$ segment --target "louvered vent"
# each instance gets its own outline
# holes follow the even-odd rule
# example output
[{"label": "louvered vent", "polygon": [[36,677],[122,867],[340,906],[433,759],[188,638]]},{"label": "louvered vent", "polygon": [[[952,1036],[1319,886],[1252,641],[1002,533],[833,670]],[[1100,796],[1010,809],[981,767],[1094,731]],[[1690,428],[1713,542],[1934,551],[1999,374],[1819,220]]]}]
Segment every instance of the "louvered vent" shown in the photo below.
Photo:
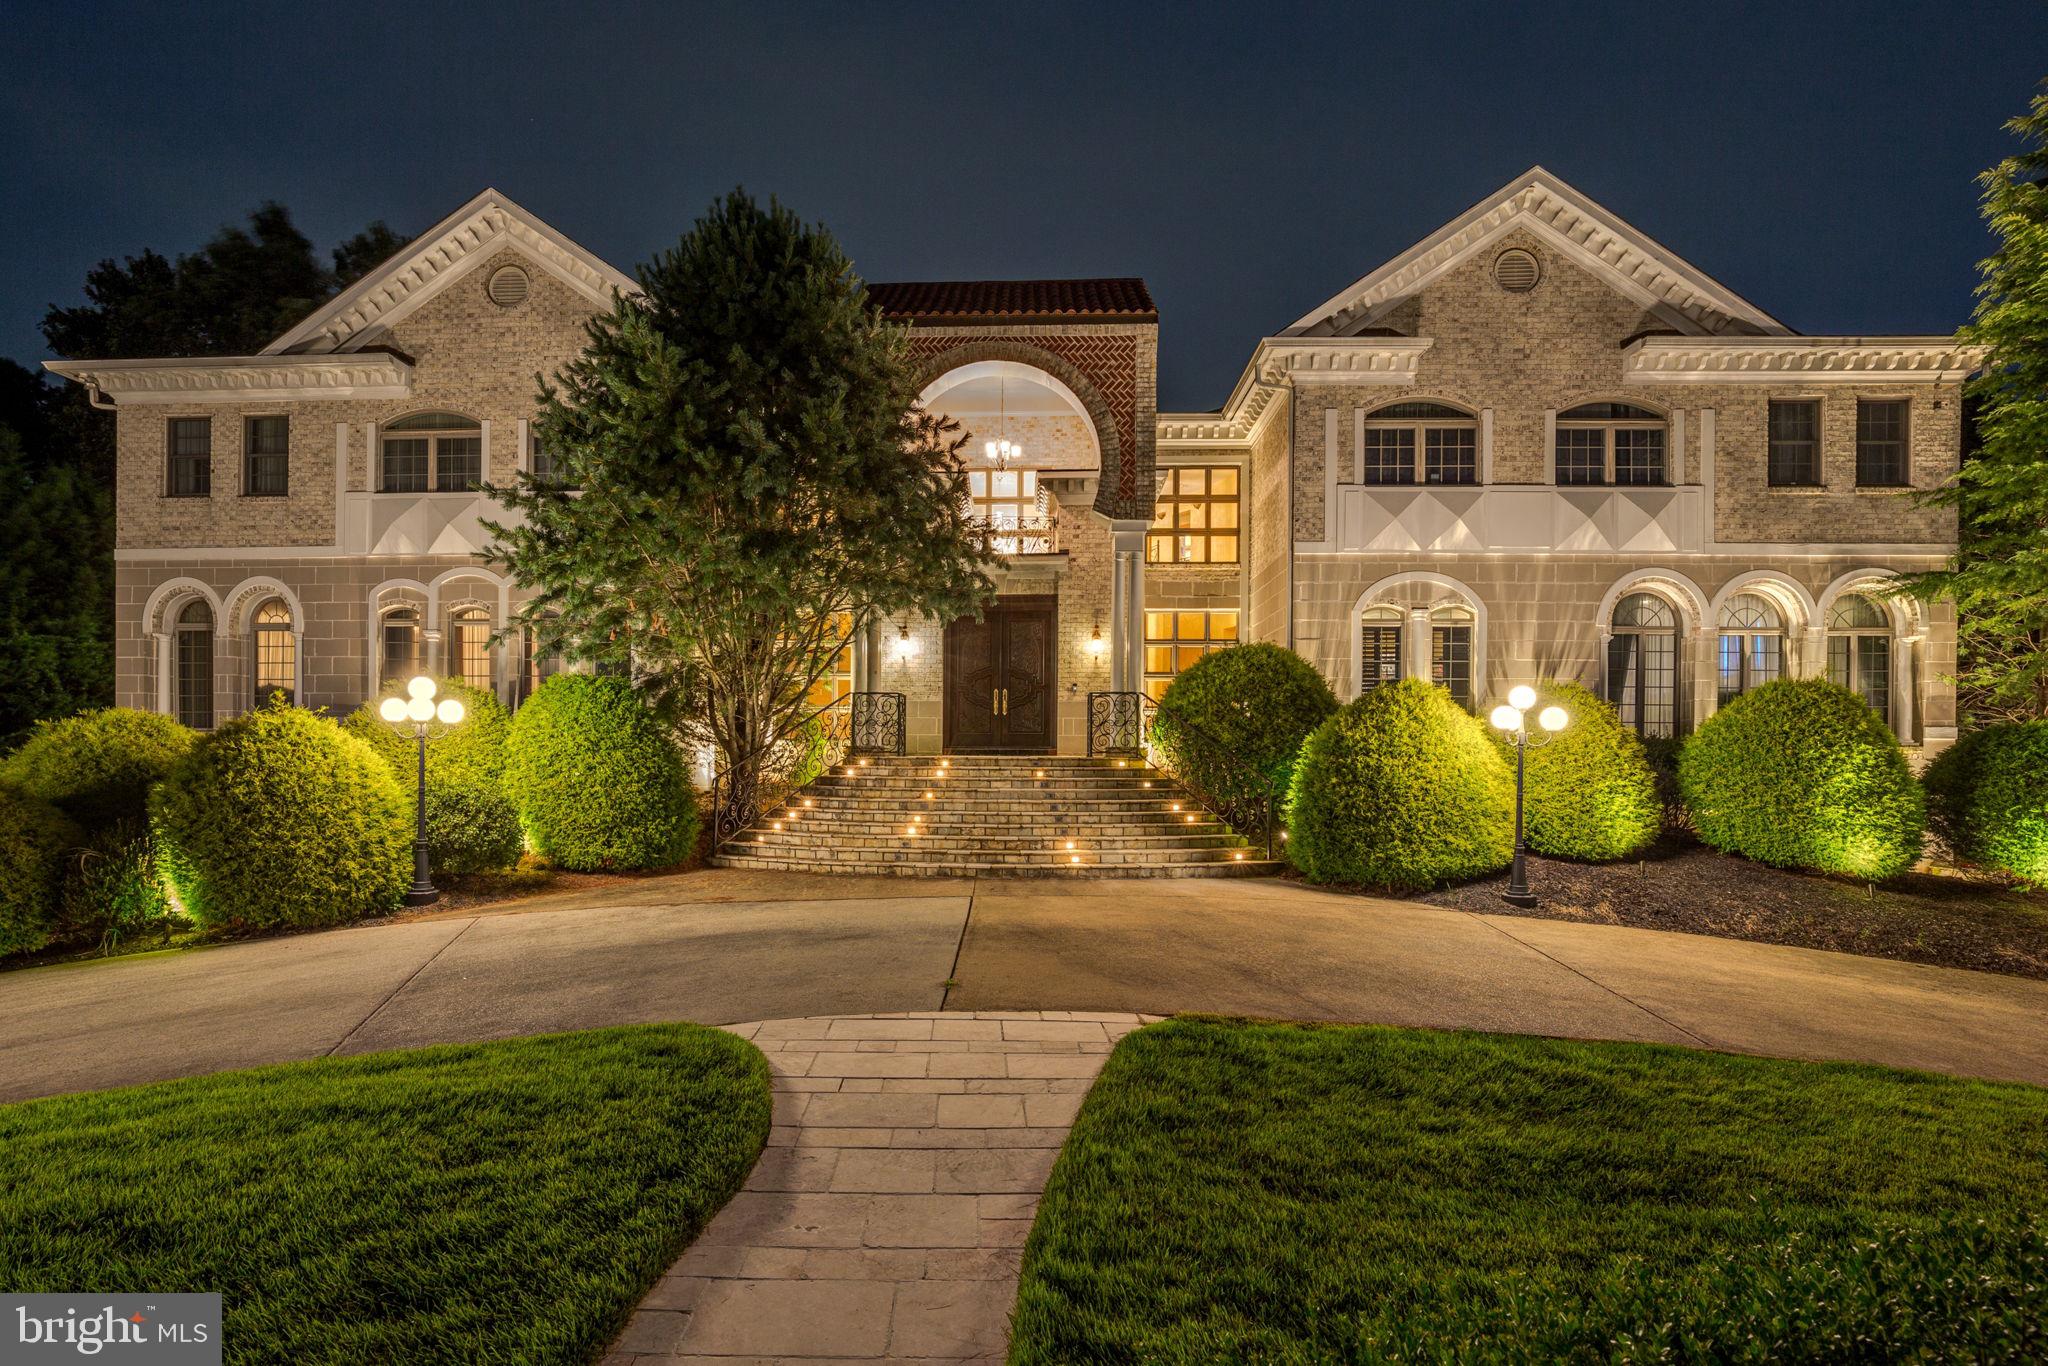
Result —
[{"label": "louvered vent", "polygon": [[1533,253],[1518,247],[1503,251],[1495,260],[1493,270],[1495,281],[1502,288],[1510,292],[1527,292],[1535,287],[1540,278],[1540,265]]},{"label": "louvered vent", "polygon": [[528,296],[530,282],[526,271],[516,266],[509,265],[500,268],[489,277],[487,291],[492,302],[502,307],[512,307],[524,302]]}]

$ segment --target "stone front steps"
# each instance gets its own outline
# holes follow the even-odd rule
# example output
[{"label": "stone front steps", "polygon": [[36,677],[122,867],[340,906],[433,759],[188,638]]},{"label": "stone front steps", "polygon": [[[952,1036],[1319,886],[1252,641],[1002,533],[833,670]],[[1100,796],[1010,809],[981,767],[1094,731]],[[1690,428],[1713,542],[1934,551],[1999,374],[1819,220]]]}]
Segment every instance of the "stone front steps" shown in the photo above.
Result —
[{"label": "stone front steps", "polygon": [[1198,805],[1171,779],[1139,761],[1035,756],[886,756],[848,760],[725,845],[711,861],[719,866],[911,876],[1217,877],[1271,874],[1278,866]]}]

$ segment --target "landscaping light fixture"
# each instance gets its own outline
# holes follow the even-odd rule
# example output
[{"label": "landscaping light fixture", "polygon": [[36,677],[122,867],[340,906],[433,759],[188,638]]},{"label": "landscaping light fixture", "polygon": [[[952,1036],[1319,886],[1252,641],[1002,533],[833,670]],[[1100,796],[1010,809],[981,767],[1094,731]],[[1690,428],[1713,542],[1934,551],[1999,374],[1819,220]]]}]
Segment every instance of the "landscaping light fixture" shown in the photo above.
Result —
[{"label": "landscaping light fixture", "polygon": [[1526,713],[1535,707],[1539,699],[1535,690],[1527,685],[1517,685],[1510,690],[1507,702],[1493,709],[1489,718],[1494,727],[1512,736],[1516,752],[1516,786],[1513,858],[1509,885],[1502,898],[1513,906],[1526,909],[1538,905],[1538,900],[1528,887],[1524,828],[1525,757],[1531,743],[1540,746],[1549,741],[1569,723],[1569,715],[1563,707],[1554,705],[1543,708],[1536,718],[1542,735],[1533,738],[1527,730]]},{"label": "landscaping light fixture", "polygon": [[407,697],[386,697],[379,706],[379,716],[392,725],[412,723],[417,746],[415,873],[413,885],[405,894],[406,905],[425,906],[438,901],[439,893],[431,882],[426,817],[426,747],[428,724],[435,720],[451,728],[465,719],[464,704],[452,696],[435,703],[436,682],[425,675],[413,677],[407,685]]}]

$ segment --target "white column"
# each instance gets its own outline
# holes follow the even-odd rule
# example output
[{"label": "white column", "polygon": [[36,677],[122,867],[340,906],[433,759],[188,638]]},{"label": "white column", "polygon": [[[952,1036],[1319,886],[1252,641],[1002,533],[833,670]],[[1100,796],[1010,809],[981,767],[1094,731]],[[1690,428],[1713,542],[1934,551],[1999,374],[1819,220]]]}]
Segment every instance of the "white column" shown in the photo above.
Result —
[{"label": "white column", "polygon": [[1144,559],[1145,523],[1126,521],[1112,524],[1112,596],[1110,616],[1111,688],[1116,691],[1136,691],[1142,688],[1143,668]]},{"label": "white column", "polygon": [[1699,529],[1699,544],[1710,548],[1717,543],[1717,527],[1714,490],[1715,472],[1716,409],[1704,408],[1699,411],[1699,441],[1698,482],[1702,486],[1701,503],[1702,524]]},{"label": "white column", "polygon": [[174,715],[172,700],[173,633],[164,631],[153,633],[156,658],[156,679],[157,711],[161,714]]},{"label": "white column", "polygon": [[[1409,609],[1407,639],[1404,646],[1405,675],[1430,682],[1430,628],[1428,611],[1424,608]],[[1349,647],[1355,651],[1362,647],[1355,639]]]},{"label": "white column", "polygon": [[1543,449],[1540,456],[1543,473],[1542,483],[1552,485],[1556,484],[1556,454],[1557,410],[1549,409],[1544,411],[1544,424]]},{"label": "white column", "polygon": [[1687,421],[1685,409],[1675,409],[1671,416],[1671,461],[1668,476],[1672,485],[1684,484]]},{"label": "white column", "polygon": [[1483,485],[1491,485],[1494,481],[1494,409],[1485,407],[1479,414],[1479,436],[1480,480]]},{"label": "white column", "polygon": [[429,676],[438,677],[442,676],[441,660],[442,633],[439,629],[431,629],[423,626],[423,672]]}]

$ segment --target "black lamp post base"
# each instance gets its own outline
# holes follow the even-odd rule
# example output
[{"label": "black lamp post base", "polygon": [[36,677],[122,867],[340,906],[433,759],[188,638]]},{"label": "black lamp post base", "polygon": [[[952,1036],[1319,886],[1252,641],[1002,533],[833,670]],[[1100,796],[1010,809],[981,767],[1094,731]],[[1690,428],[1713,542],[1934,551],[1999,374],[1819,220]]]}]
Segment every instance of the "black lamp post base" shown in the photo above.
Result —
[{"label": "black lamp post base", "polygon": [[1539,904],[1537,896],[1531,892],[1510,890],[1502,893],[1502,899],[1509,904],[1524,909],[1534,908]]},{"label": "black lamp post base", "polygon": [[429,905],[437,902],[440,896],[438,889],[431,887],[421,888],[415,887],[407,891],[404,898],[405,904],[409,906],[420,906]]}]

